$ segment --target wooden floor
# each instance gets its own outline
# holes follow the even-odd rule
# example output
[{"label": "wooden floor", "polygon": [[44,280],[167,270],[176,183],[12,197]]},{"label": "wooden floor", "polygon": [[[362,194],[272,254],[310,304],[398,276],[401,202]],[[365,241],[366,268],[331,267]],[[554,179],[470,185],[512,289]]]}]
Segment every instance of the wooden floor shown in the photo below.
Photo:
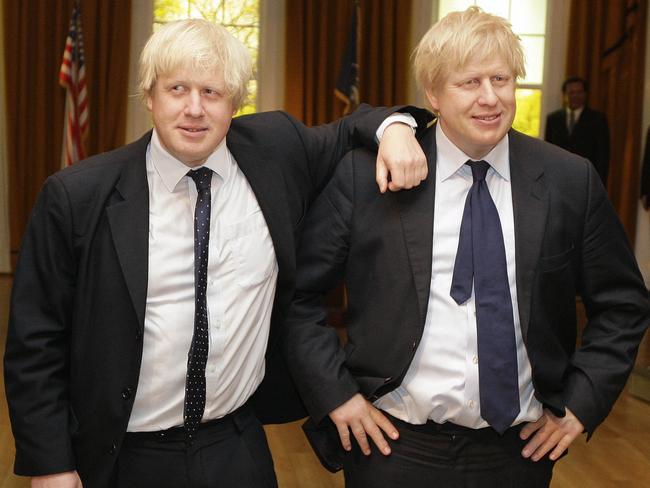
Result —
[{"label": "wooden floor", "polygon": [[[575,442],[569,455],[558,463],[555,470],[552,488],[633,488],[650,487],[650,404],[624,393],[617,403],[612,413],[587,444],[583,436]],[[280,488],[343,488],[342,474],[333,475],[321,468],[303,436],[298,423],[281,426],[269,426],[267,431],[279,482]],[[8,422],[3,380],[0,379],[2,394],[0,400],[0,488],[21,488],[29,486],[28,479],[15,477],[12,473],[14,449],[13,440]],[[0,275],[0,351],[4,350],[10,281],[8,277]],[[639,356],[644,365],[650,365],[650,340],[646,337]]]}]

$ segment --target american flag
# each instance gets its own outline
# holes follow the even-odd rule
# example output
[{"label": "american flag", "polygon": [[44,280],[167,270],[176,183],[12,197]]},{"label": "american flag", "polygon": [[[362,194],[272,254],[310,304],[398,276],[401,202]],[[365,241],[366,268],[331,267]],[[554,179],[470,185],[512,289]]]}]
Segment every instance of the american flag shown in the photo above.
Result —
[{"label": "american flag", "polygon": [[62,167],[68,166],[85,157],[85,153],[83,145],[83,139],[87,133],[89,116],[84,59],[83,42],[79,4],[75,2],[59,75],[59,84],[66,89],[66,110],[64,124],[64,130],[62,156]]}]

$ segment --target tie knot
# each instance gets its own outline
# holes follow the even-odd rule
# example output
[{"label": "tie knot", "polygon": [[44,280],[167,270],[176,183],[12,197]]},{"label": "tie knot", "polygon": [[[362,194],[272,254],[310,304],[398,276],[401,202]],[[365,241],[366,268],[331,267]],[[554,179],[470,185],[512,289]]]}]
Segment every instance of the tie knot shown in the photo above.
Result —
[{"label": "tie knot", "polygon": [[486,174],[490,166],[487,162],[482,160],[476,161],[469,160],[466,164],[468,164],[471,168],[474,181],[480,181],[485,180]]},{"label": "tie knot", "polygon": [[204,167],[202,167],[196,170],[191,170],[186,174],[193,179],[197,189],[197,191],[205,190],[206,189],[210,189],[212,173],[213,173],[211,169]]}]

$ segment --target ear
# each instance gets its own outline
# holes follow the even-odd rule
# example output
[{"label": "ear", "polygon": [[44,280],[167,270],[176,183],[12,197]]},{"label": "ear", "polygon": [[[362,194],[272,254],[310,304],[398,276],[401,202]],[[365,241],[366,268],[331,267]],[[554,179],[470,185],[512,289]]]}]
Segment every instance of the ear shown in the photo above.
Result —
[{"label": "ear", "polygon": [[154,84],[147,92],[146,99],[145,97],[145,102],[147,106],[147,111],[148,109],[150,113],[153,108],[153,101],[154,91],[156,88],[155,82]]},{"label": "ear", "polygon": [[427,88],[425,92],[427,99],[435,112],[439,112],[439,101],[437,97],[434,94],[431,88]]},{"label": "ear", "polygon": [[152,99],[153,95],[152,96],[153,90],[153,89],[149,91],[146,96],[146,105],[147,109],[151,112],[152,110],[152,103],[153,103]]}]

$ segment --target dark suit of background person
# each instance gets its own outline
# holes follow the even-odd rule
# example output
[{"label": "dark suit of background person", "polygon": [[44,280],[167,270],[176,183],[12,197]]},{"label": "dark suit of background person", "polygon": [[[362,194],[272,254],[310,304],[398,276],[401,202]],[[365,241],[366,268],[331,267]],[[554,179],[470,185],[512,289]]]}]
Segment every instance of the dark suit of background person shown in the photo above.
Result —
[{"label": "dark suit of background person", "polygon": [[[305,223],[298,258],[296,293],[287,321],[285,351],[288,363],[312,420],[304,427],[327,468],[340,469],[345,455],[362,457],[353,440],[353,452],[344,454],[328,413],[359,392],[372,402],[400,386],[422,339],[431,283],[433,222],[436,175],[435,125],[420,139],[429,163],[429,176],[418,188],[397,194],[381,195],[371,186],[373,153],[362,149],[351,151],[339,165],[332,180],[313,205]],[[510,129],[509,144],[516,247],[516,285],[521,328],[531,365],[536,397],[557,415],[562,416],[566,406],[577,416],[590,436],[607,415],[626,382],[648,320],[648,297],[625,234],[592,166],[586,160]],[[321,298],[343,278],[348,288],[347,344],[341,349],[335,331],[328,325]],[[582,295],[588,318],[580,347],[576,350],[576,294]],[[374,466],[399,460],[383,457],[373,445],[371,456],[377,456]],[[392,447],[401,441],[386,439]],[[381,486],[398,486],[387,481]]]},{"label": "dark suit of background person", "polygon": [[642,164],[641,181],[640,195],[644,209],[647,210],[650,208],[650,126],[647,131],[645,145],[644,155]]},{"label": "dark suit of background person", "polygon": [[545,140],[549,142],[588,159],[595,167],[605,187],[607,186],[610,152],[609,133],[607,119],[604,113],[592,109],[585,105],[586,97],[586,88],[583,80],[576,78],[570,78],[563,86],[563,91],[569,109],[578,109],[582,107],[582,113],[576,121],[573,130],[569,133],[567,109],[563,108],[548,115],[546,123]]},{"label": "dark suit of background person", "polygon": [[[145,156],[151,136],[150,132],[135,143],[81,162],[48,178],[38,198],[22,244],[13,287],[5,363],[5,384],[17,449],[15,465],[16,474],[33,475],[78,470],[85,487],[102,487],[108,485],[129,421],[141,365],[148,268],[149,202]],[[364,109],[341,121],[310,130],[281,111],[235,118],[227,135],[227,145],[252,188],[270,232],[279,270],[267,351],[265,379],[253,398],[253,404],[261,422],[285,422],[305,416],[277,349],[280,326],[292,296],[295,276],[295,249],[307,207],[326,182],[352,141],[372,145],[379,122],[395,110],[377,109],[371,113]]]}]

